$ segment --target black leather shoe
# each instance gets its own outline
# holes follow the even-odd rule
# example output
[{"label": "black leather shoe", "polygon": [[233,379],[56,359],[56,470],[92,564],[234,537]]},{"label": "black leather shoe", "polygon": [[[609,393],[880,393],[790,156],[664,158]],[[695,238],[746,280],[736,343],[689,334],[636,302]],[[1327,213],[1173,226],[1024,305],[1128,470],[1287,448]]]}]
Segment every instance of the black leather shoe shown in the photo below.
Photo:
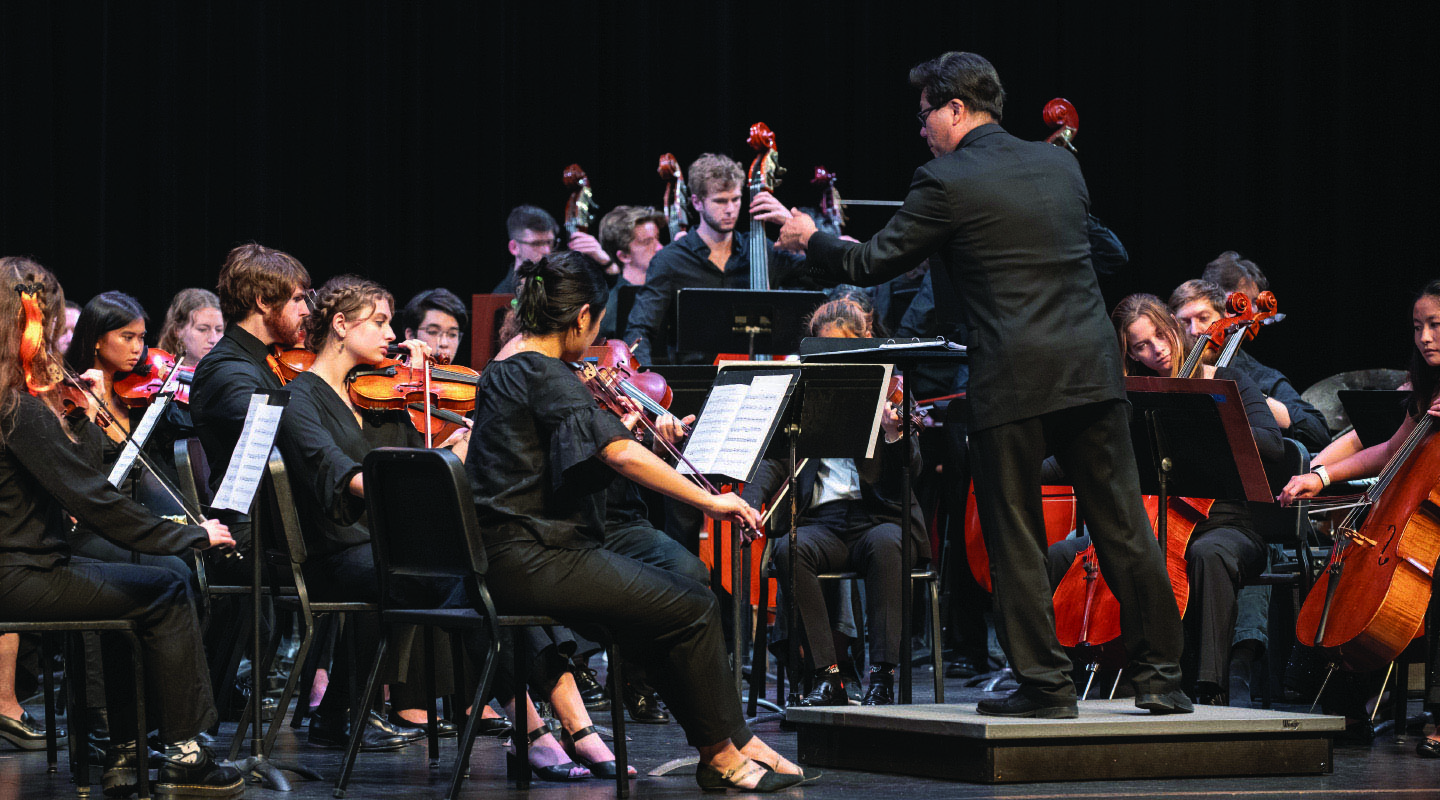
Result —
[{"label": "black leather shoe", "polygon": [[510,736],[513,731],[513,726],[508,717],[502,716],[495,718],[487,718],[483,717],[478,720],[476,726],[477,736],[488,736],[502,738]]},{"label": "black leather shoe", "polygon": [[424,728],[413,725],[398,718],[389,720],[372,710],[369,714],[368,723],[389,735],[402,737],[408,742],[415,742],[426,738],[427,734]]},{"label": "black leather shoe", "polygon": [[1173,689],[1168,692],[1158,693],[1137,693],[1134,704],[1139,708],[1146,709],[1152,714],[1166,714],[1193,713],[1193,705],[1188,696],[1181,689]]},{"label": "black leather shoe", "polygon": [[[308,741],[311,745],[329,748],[344,748],[348,745],[351,729],[348,718],[342,718],[338,724],[316,715],[311,718],[309,726]],[[379,752],[400,750],[410,742],[404,737],[387,733],[375,724],[373,719],[367,719],[361,739],[360,750],[364,752]]]},{"label": "black leather shoe", "polygon": [[223,765],[216,761],[208,749],[195,744],[198,754],[187,754],[177,747],[166,747],[164,760],[159,770],[154,790],[157,795],[179,797],[227,798],[239,796],[244,790],[244,777],[235,767]]},{"label": "black leather shoe", "polygon": [[102,791],[108,797],[128,797],[136,792],[138,787],[138,765],[140,760],[136,748],[132,745],[127,748],[113,747],[106,752],[101,780]]},{"label": "black leather shoe", "polygon": [[610,702],[605,689],[599,682],[596,671],[587,667],[575,666],[572,671],[580,694],[588,711],[607,711],[610,707]]},{"label": "black leather shoe", "polygon": [[826,673],[816,676],[816,683],[813,689],[798,702],[799,707],[845,706],[849,704],[849,699],[842,679],[838,673]]},{"label": "black leather shoe", "polygon": [[1440,758],[1440,741],[1427,737],[1420,739],[1416,746],[1416,752],[1419,757],[1433,759]]},{"label": "black leather shoe", "polygon": [[1041,700],[1035,699],[1025,694],[1019,689],[1003,698],[982,700],[977,703],[977,712],[982,715],[1006,717],[1059,719],[1073,719],[1078,717],[1078,705],[1076,699],[1062,700],[1047,699]]},{"label": "black leather shoe", "polygon": [[864,684],[854,662],[841,662],[838,667],[845,684],[846,693],[849,700],[855,703],[860,703],[863,698],[862,688]]},{"label": "black leather shoe", "polygon": [[629,717],[632,722],[644,724],[667,724],[670,720],[670,715],[660,706],[660,701],[653,688],[642,682],[625,682],[622,694]]},{"label": "black leather shoe", "polygon": [[967,657],[961,656],[946,665],[944,677],[954,679],[963,679],[975,677],[982,673],[975,661]]},{"label": "black leather shoe", "polygon": [[[27,712],[22,711],[21,717],[16,718],[0,715],[0,737],[8,741],[16,747],[27,750],[37,750],[46,748],[46,729],[34,721]],[[64,730],[57,729],[58,745],[64,747],[66,734]]]},{"label": "black leather shoe", "polygon": [[893,686],[894,682],[894,674],[890,672],[871,672],[868,688],[860,705],[869,706],[889,705],[894,704]]},{"label": "black leather shoe", "polygon": [[[388,724],[398,730],[406,730],[413,728],[421,733],[417,739],[428,738],[428,722],[411,722],[405,719],[398,714],[392,712],[388,719]],[[457,736],[457,726],[449,720],[441,718],[437,722],[437,733],[440,738],[448,738]]]}]

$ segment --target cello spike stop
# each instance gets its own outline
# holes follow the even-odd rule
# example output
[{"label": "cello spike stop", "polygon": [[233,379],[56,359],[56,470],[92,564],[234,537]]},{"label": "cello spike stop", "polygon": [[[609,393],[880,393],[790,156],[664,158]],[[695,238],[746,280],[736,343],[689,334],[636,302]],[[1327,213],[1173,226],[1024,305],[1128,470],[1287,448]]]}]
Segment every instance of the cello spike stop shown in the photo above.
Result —
[{"label": "cello spike stop", "polygon": [[1337,664],[1333,662],[1327,665],[1327,670],[1326,675],[1319,690],[1318,690],[1314,700],[1308,712],[1313,714],[1327,686],[1330,679],[1337,669]]}]

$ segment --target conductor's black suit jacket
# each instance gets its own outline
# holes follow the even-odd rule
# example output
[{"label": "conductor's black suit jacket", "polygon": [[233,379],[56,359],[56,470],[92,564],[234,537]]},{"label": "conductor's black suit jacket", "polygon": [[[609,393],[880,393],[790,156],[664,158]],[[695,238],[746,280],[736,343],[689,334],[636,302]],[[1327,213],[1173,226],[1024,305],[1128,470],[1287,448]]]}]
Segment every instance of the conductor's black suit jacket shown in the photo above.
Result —
[{"label": "conductor's black suit jacket", "polygon": [[902,208],[880,233],[861,245],[818,233],[810,239],[807,263],[814,276],[869,286],[895,277],[934,255],[955,289],[969,334],[971,427],[975,431],[1071,407],[1125,397],[1120,355],[1091,263],[1087,234],[1088,192],[1075,157],[1047,143],[1019,140],[994,123],[968,132],[955,152],[938,157],[917,170]]}]

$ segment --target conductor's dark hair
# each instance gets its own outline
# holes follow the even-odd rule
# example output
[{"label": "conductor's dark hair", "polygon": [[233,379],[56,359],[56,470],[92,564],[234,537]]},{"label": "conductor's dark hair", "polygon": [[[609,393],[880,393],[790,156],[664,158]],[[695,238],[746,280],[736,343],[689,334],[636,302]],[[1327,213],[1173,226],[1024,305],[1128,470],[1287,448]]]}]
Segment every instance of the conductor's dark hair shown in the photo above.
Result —
[{"label": "conductor's dark hair", "polygon": [[436,288],[420,292],[409,301],[399,315],[399,327],[418,331],[427,311],[435,310],[453,316],[463,331],[468,325],[469,314],[462,300],[449,290],[444,288]]},{"label": "conductor's dark hair", "polygon": [[[148,316],[138,301],[129,295],[119,291],[108,291],[95,296],[85,304],[77,321],[72,339],[65,356],[67,362],[76,373],[83,372],[94,367],[96,348],[101,336],[109,332],[125,327],[138,319],[148,320]],[[142,350],[142,361],[145,356]]]},{"label": "conductor's dark hair", "polygon": [[589,304],[593,319],[604,310],[608,296],[608,288],[603,270],[593,261],[579,252],[565,251],[531,262],[524,262],[517,268],[517,282],[521,284],[517,299],[517,318],[521,334],[546,335],[565,330],[577,320],[583,306]]},{"label": "conductor's dark hair", "polygon": [[952,99],[959,99],[973,112],[986,112],[998,123],[1002,119],[1005,94],[997,72],[988,60],[974,53],[952,51],[913,67],[908,75],[911,86],[922,90],[926,101],[932,106],[940,106]]},{"label": "conductor's dark hair", "polygon": [[[1408,409],[1411,416],[1418,419],[1433,401],[1440,386],[1440,368],[1430,366],[1425,360],[1418,347],[1412,347],[1409,369],[1409,377],[1412,388]],[[1440,301],[1440,278],[1429,282],[1415,299],[1416,304],[1423,298]]]}]

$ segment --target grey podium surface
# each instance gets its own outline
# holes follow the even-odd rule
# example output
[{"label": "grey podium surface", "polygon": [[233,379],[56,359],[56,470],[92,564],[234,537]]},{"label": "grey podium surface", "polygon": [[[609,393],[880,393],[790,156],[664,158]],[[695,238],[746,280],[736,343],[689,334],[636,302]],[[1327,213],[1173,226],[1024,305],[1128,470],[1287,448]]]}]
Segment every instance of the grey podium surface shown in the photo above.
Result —
[{"label": "grey podium surface", "polygon": [[1345,729],[1342,717],[1199,705],[1192,715],[1152,715],[1134,707],[1132,699],[1081,701],[1078,720],[1012,719],[980,716],[971,704],[862,707],[790,708],[786,719],[797,727],[799,760],[808,765],[964,780],[984,783],[1133,778],[1324,774],[1333,770],[1332,738]]}]

